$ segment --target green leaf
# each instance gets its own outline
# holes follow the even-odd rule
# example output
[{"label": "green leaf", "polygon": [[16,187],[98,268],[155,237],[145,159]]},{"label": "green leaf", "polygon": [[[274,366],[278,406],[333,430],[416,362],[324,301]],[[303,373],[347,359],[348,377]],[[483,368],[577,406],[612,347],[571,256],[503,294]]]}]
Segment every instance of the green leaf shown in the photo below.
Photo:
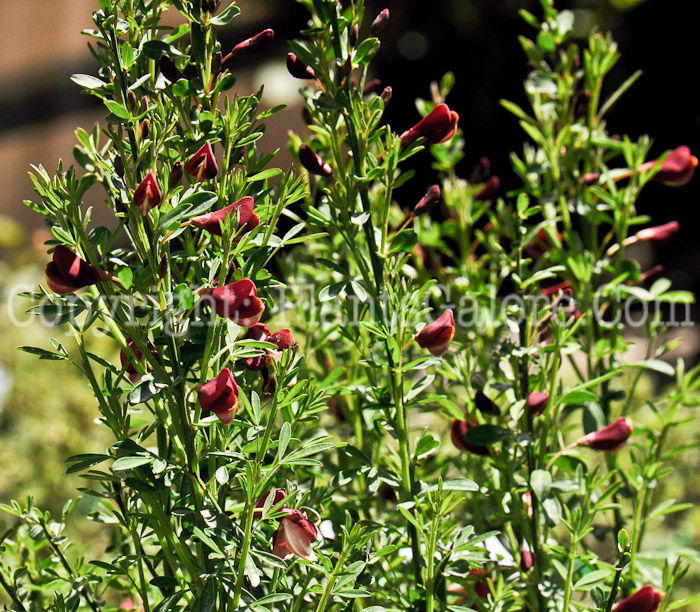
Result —
[{"label": "green leaf", "polygon": [[[453,478],[445,480],[442,484],[442,491],[468,491],[473,492],[479,490],[479,485],[474,481],[464,478]],[[439,490],[439,485],[435,484],[428,489],[431,491],[435,491]]]},{"label": "green leaf", "polygon": [[675,369],[669,364],[660,360],[655,360],[644,360],[628,366],[628,367],[652,370],[670,376],[675,376]]},{"label": "green leaf", "polygon": [[132,457],[123,457],[116,460],[112,465],[112,471],[126,471],[144,465],[152,463],[155,457],[151,456],[134,456]]},{"label": "green leaf", "polygon": [[530,478],[530,484],[534,493],[540,501],[542,501],[547,498],[552,486],[552,476],[548,471],[539,469],[533,471]]},{"label": "green leaf", "polygon": [[414,248],[418,241],[418,238],[414,230],[404,230],[395,235],[391,242],[391,246],[389,250],[390,253],[409,252]]},{"label": "green leaf", "polygon": [[282,426],[279,437],[278,448],[278,458],[280,461],[284,458],[291,436],[291,426],[289,422],[285,422]]},{"label": "green leaf", "polygon": [[102,87],[105,87],[109,84],[96,77],[90,75],[80,74],[74,74],[71,76],[71,80],[78,85],[84,88],[92,90],[93,89],[98,89]]},{"label": "green leaf", "polygon": [[216,584],[213,576],[211,576],[206,580],[200,595],[198,611],[201,612],[214,612],[216,609],[216,605],[217,593]]},{"label": "green leaf", "polygon": [[353,58],[355,63],[364,65],[368,65],[381,46],[378,38],[368,38],[360,43]]},{"label": "green leaf", "polygon": [[38,355],[40,359],[53,360],[65,360],[69,358],[65,355],[56,353],[37,347],[26,346],[22,346],[17,349],[30,354]]},{"label": "green leaf", "polygon": [[131,269],[127,267],[122,267],[117,271],[117,276],[121,281],[125,289],[130,289],[132,285],[133,281],[133,273]]},{"label": "green leaf", "polygon": [[507,429],[487,424],[483,424],[469,429],[465,436],[465,441],[469,444],[481,446],[488,446],[500,442],[505,439],[512,436],[512,431]]},{"label": "green leaf", "polygon": [[237,5],[233,3],[218,15],[214,17],[209,21],[216,26],[222,26],[227,25],[233,21],[241,12]]},{"label": "green leaf", "polygon": [[265,170],[250,177],[248,177],[248,182],[256,182],[265,180],[282,174],[281,170],[277,168],[273,168],[271,169]]},{"label": "green leaf", "polygon": [[129,111],[122,105],[114,101],[110,100],[105,100],[105,105],[114,115],[121,119],[128,119],[130,115]]},{"label": "green leaf", "polygon": [[418,460],[430,454],[434,450],[440,446],[440,441],[434,437],[430,432],[420,438],[416,445],[414,453],[417,460]]},{"label": "green leaf", "polygon": [[586,574],[574,584],[574,590],[588,591],[606,581],[611,572],[606,569],[592,571]]}]

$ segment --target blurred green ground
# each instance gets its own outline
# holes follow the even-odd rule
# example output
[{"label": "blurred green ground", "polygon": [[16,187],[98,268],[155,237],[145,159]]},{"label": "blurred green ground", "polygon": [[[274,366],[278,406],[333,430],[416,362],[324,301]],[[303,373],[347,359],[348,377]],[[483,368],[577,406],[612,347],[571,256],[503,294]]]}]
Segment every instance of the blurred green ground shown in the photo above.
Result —
[{"label": "blurred green ground", "polygon": [[[28,345],[51,349],[49,338],[56,337],[71,353],[72,337],[62,328],[49,328],[29,319],[24,313],[32,304],[14,295],[19,291],[35,289],[43,279],[45,248],[41,246],[42,233],[29,239],[15,223],[10,224],[0,216],[0,298],[2,302],[0,320],[0,463],[0,503],[7,503],[11,498],[23,502],[30,495],[37,506],[58,516],[66,501],[79,495],[77,488],[89,486],[89,482],[76,475],[66,475],[65,458],[78,453],[102,453],[112,442],[110,431],[94,422],[98,416],[97,405],[86,382],[82,380],[76,368],[66,361],[48,361],[17,350],[17,346]],[[655,555],[700,546],[700,447],[679,457],[674,473],[661,482],[657,502],[669,498],[695,504],[691,510],[650,521],[643,551]],[[109,544],[108,527],[89,521],[87,516],[94,507],[94,498],[86,496],[68,521],[66,535],[77,543],[76,553],[84,553],[88,560],[101,557]],[[675,600],[700,592],[700,563],[693,566],[681,589],[676,592]],[[674,444],[699,441],[700,431],[691,424],[678,430]],[[92,349],[103,355],[113,349],[105,340],[95,336]],[[640,386],[640,403],[653,395],[652,380]],[[0,512],[0,534],[13,525],[14,517]],[[635,415],[635,420],[653,423],[650,412],[644,409]],[[696,415],[698,408],[679,414],[679,418]],[[699,603],[682,609],[690,612],[700,612]],[[0,592],[0,604],[6,600]],[[107,358],[117,359],[116,352]]]}]

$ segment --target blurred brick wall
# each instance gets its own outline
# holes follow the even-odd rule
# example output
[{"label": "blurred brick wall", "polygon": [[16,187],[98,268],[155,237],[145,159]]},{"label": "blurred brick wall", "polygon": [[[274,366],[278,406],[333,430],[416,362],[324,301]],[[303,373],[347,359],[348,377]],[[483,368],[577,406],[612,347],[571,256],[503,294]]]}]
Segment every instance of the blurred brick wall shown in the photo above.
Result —
[{"label": "blurred brick wall", "polygon": [[[96,74],[97,65],[88,48],[88,38],[80,32],[93,26],[91,15],[99,6],[96,0],[0,0],[0,214],[14,218],[29,230],[41,226],[41,217],[25,207],[22,202],[34,196],[28,174],[31,165],[43,164],[50,173],[55,171],[58,159],[73,163],[74,130],[79,126],[89,129],[106,114],[95,98],[81,94],[79,88],[69,80],[77,72]],[[273,80],[265,90],[270,92],[262,102],[268,106],[286,101],[294,106],[301,102],[297,94],[298,85],[283,70],[288,38],[298,31],[299,22],[292,17],[300,15],[294,0],[277,0],[273,3],[256,0],[239,0],[242,15],[229,27],[218,32],[224,49],[270,25],[276,28],[277,38],[269,55],[255,62],[248,62],[235,67],[238,83],[235,91],[244,94],[257,90],[263,81]],[[297,107],[269,121],[264,146],[267,150],[284,146],[288,128],[301,129]],[[284,154],[275,165],[289,164],[291,159]],[[98,199],[96,203],[103,196],[95,190],[93,198]],[[175,13],[176,24],[183,20]]]}]

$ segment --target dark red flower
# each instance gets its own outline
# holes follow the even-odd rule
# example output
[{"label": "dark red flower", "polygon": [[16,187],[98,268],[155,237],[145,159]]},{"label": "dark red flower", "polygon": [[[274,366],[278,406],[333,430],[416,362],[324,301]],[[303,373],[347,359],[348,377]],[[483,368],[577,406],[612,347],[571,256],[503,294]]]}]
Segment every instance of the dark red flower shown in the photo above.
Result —
[{"label": "dark red flower", "polygon": [[287,58],[287,67],[290,74],[294,77],[300,79],[315,79],[315,74],[313,69],[305,63],[298,59],[298,57],[293,53],[288,53]]},{"label": "dark red flower", "polygon": [[548,392],[532,391],[527,398],[527,410],[530,415],[540,415],[545,411],[550,397]]},{"label": "dark red flower", "polygon": [[205,383],[199,388],[198,393],[199,402],[203,411],[210,411],[214,413],[222,423],[227,425],[232,422],[238,409],[238,398],[239,392],[238,387],[229,369],[225,367],[215,378]]},{"label": "dark red flower", "polygon": [[435,207],[440,200],[441,191],[439,185],[433,185],[415,206],[413,212],[414,216],[419,216],[427,213]]},{"label": "dark red flower", "polygon": [[150,210],[160,204],[162,195],[153,172],[149,170],[144,178],[135,190],[134,197],[134,203],[140,210],[142,215],[146,216]]},{"label": "dark red flower", "polygon": [[[124,350],[120,350],[120,360],[122,367],[127,366],[125,368],[130,380],[134,382],[139,379],[139,374],[133,362],[133,358],[127,355]],[[130,348],[138,362],[143,362],[144,360],[143,354],[133,340],[130,337],[127,341],[128,348]],[[155,347],[150,340],[146,340],[147,347],[153,357],[160,363],[160,357]],[[148,362],[146,366],[147,370],[151,370],[152,366]]]},{"label": "dark red flower", "polygon": [[[691,179],[698,164],[698,158],[692,155],[688,146],[680,146],[669,153],[652,179],[653,181],[660,182],[668,186],[682,186],[688,183]],[[657,163],[658,160],[653,160],[642,165],[639,170],[645,170],[653,168]]]},{"label": "dark red flower", "polygon": [[470,570],[469,576],[475,579],[474,587],[475,594],[481,598],[486,599],[490,593],[490,585],[492,581],[487,575],[486,569],[481,568],[478,568]]},{"label": "dark red flower", "polygon": [[635,235],[638,240],[645,241],[650,241],[659,243],[663,243],[669,240],[679,231],[680,227],[679,223],[676,221],[671,221],[671,222],[658,226],[643,229],[638,231]]},{"label": "dark red flower", "polygon": [[646,585],[633,594],[629,597],[619,602],[612,608],[612,612],[656,612],[665,593],[655,589],[650,585]]},{"label": "dark red flower", "polygon": [[446,141],[453,137],[456,132],[459,117],[457,113],[450,110],[448,106],[444,103],[438,105],[425,117],[414,126],[400,136],[402,146],[408,146],[414,142],[419,138],[425,138],[424,145],[429,146]]},{"label": "dark red flower", "polygon": [[465,416],[467,420],[463,420],[453,419],[451,426],[451,440],[455,447],[461,451],[468,452],[482,456],[490,456],[490,452],[489,447],[471,444],[466,441],[466,435],[469,429],[479,424],[476,418],[470,418],[468,414]]},{"label": "dark red flower", "polygon": [[620,417],[614,422],[597,431],[589,433],[578,440],[577,445],[586,447],[602,451],[615,451],[623,447],[633,431],[633,427],[629,420],[624,417]]},{"label": "dark red flower", "polygon": [[279,527],[273,534],[273,554],[284,560],[290,559],[295,555],[310,561],[316,561],[317,557],[311,547],[312,543],[318,539],[318,531],[315,526],[301,510],[287,510],[287,514],[281,519]]},{"label": "dark red flower", "polygon": [[278,360],[280,356],[280,352],[293,346],[295,342],[289,329],[284,329],[271,334],[267,325],[258,323],[249,329],[247,336],[248,339],[267,342],[274,344],[278,350],[265,350],[264,354],[249,358],[246,358],[246,367],[252,371],[262,371],[270,364],[272,360]]},{"label": "dark red flower", "polygon": [[110,275],[104,271],[83,260],[64,245],[57,245],[53,252],[53,259],[45,267],[45,272],[47,279],[47,284],[52,291],[61,295],[71,293],[81,288],[93,285],[109,279]]},{"label": "dark red flower", "polygon": [[189,160],[185,166],[185,171],[196,180],[194,182],[200,182],[204,180],[214,178],[218,172],[218,165],[211,146],[210,142],[206,141],[202,146]]},{"label": "dark red flower", "polygon": [[480,390],[475,393],[474,402],[476,407],[481,413],[496,416],[500,416],[501,412],[500,408]]},{"label": "dark red flower", "polygon": [[492,176],[487,179],[482,187],[473,196],[475,200],[482,201],[491,200],[497,194],[500,189],[500,179],[496,176]]},{"label": "dark red flower", "polygon": [[273,496],[270,505],[270,509],[283,501],[286,497],[286,490],[281,488],[276,488],[262,495],[255,505],[254,512],[254,516],[261,517],[263,513],[263,509],[268,498],[268,497]]},{"label": "dark red flower", "polygon": [[250,328],[258,322],[265,308],[264,304],[257,296],[257,290],[253,282],[248,279],[243,279],[236,282],[204,291],[204,295],[210,295],[213,300],[216,313],[223,318],[228,318],[243,327]]},{"label": "dark red flower", "polygon": [[313,174],[328,177],[332,175],[332,167],[327,163],[323,162],[322,158],[317,154],[306,144],[301,144],[299,150],[299,158],[301,163],[307,171]]},{"label": "dark red flower", "polygon": [[254,201],[252,197],[247,196],[222,209],[192,218],[188,223],[205,230],[217,236],[222,236],[222,224],[228,216],[238,213],[238,229],[243,229],[247,232],[255,228],[260,222],[259,216],[253,212]]},{"label": "dark red flower", "polygon": [[521,550],[520,568],[522,572],[527,573],[531,569],[534,564],[534,556],[532,552],[526,549]]},{"label": "dark red flower", "polygon": [[445,312],[432,323],[423,328],[415,337],[416,342],[422,347],[427,349],[435,356],[441,356],[446,353],[455,334],[454,316],[451,310],[445,310]]},{"label": "dark red flower", "polygon": [[159,67],[161,72],[166,79],[172,83],[184,78],[186,77],[183,72],[178,69],[173,61],[169,57],[164,55],[159,59]]},{"label": "dark red flower", "polygon": [[247,56],[256,55],[262,52],[274,38],[274,31],[271,29],[266,29],[252,37],[245,40],[235,46],[230,54],[233,56]]},{"label": "dark red flower", "polygon": [[372,36],[376,36],[380,34],[386,27],[389,21],[390,16],[390,12],[388,8],[385,8],[379,13],[372,23],[370,27],[370,32]]}]

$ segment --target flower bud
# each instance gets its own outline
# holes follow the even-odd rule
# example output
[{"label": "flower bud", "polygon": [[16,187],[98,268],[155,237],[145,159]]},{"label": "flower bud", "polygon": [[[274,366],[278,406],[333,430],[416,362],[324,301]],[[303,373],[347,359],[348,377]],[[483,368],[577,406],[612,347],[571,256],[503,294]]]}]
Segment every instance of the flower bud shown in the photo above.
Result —
[{"label": "flower bud", "polygon": [[127,94],[127,106],[128,110],[133,111],[137,109],[138,105],[138,101],[135,94],[132,90],[129,90]]},{"label": "flower bud", "polygon": [[267,48],[274,38],[274,31],[271,29],[266,29],[252,37],[245,40],[235,46],[230,54],[233,56],[250,56],[259,54]]},{"label": "flower bud", "polygon": [[500,179],[496,176],[491,176],[486,181],[482,188],[477,191],[473,196],[475,200],[482,201],[491,200],[497,194],[500,189]]},{"label": "flower bud", "polygon": [[452,310],[445,310],[445,312],[432,323],[423,328],[415,337],[416,342],[422,347],[428,349],[431,354],[439,357],[446,353],[455,334],[455,330],[454,319]]},{"label": "flower bud", "polygon": [[353,28],[350,30],[349,37],[349,41],[350,47],[354,48],[357,44],[359,36],[359,25],[355,24]]},{"label": "flower bud", "polygon": [[212,56],[211,65],[211,73],[213,77],[219,74],[223,61],[223,56],[220,50]]},{"label": "flower bud", "polygon": [[238,387],[229,369],[225,367],[215,378],[205,383],[199,388],[198,393],[199,402],[203,411],[211,411],[218,417],[222,424],[228,425],[232,422],[238,409],[238,398],[239,392]]},{"label": "flower bud", "polygon": [[[660,182],[668,186],[682,186],[688,183],[691,179],[698,164],[698,158],[692,155],[688,146],[680,146],[669,153],[652,179],[653,181]],[[639,170],[644,170],[652,168],[656,165],[657,160],[653,160],[642,165]]]},{"label": "flower bud", "polygon": [[380,95],[385,107],[388,105],[391,100],[393,94],[393,90],[391,86],[388,86],[384,88]]},{"label": "flower bud", "polygon": [[453,137],[457,130],[458,116],[456,112],[450,110],[448,106],[444,103],[438,105],[425,117],[414,126],[400,136],[402,146],[408,146],[420,138],[425,138],[424,145],[429,146],[447,141]]},{"label": "flower bud", "polygon": [[467,420],[463,420],[453,419],[451,426],[451,440],[454,446],[459,450],[482,456],[490,456],[490,449],[485,446],[471,444],[466,441],[466,435],[469,429],[478,425],[476,418],[470,418],[468,414],[465,416]]},{"label": "flower bud", "polygon": [[664,596],[664,593],[655,589],[650,585],[646,585],[627,598],[619,602],[612,608],[612,612],[656,612]]},{"label": "flower bud", "polygon": [[158,275],[161,279],[166,277],[169,269],[169,258],[167,253],[164,253],[159,263],[157,271]]},{"label": "flower bud", "polygon": [[639,230],[636,234],[637,239],[643,241],[650,241],[658,243],[663,243],[668,241],[677,233],[680,228],[678,221],[671,221],[671,222],[658,226]]},{"label": "flower bud", "polygon": [[417,217],[421,215],[426,214],[432,210],[436,206],[440,200],[440,189],[439,185],[433,185],[421,200],[416,205],[413,211],[413,215]]},{"label": "flower bud", "polygon": [[494,416],[500,416],[501,412],[500,408],[480,390],[476,392],[474,399],[474,403],[477,409],[483,414]]},{"label": "flower bud", "polygon": [[262,495],[255,505],[254,510],[254,517],[261,517],[263,514],[263,509],[268,498],[272,495],[272,500],[270,504],[270,509],[283,501],[286,497],[286,490],[281,488],[276,488]]},{"label": "flower bud", "polygon": [[204,180],[214,178],[218,172],[218,165],[210,143],[208,139],[204,144],[188,161],[185,166],[185,171],[196,180],[194,182],[200,182]]},{"label": "flower bud", "polygon": [[534,556],[532,552],[524,548],[521,552],[520,565],[520,570],[524,573],[528,573],[534,564]]},{"label": "flower bud", "polygon": [[109,279],[108,273],[83,260],[64,245],[58,245],[54,248],[52,261],[46,264],[45,271],[48,286],[55,294],[64,295],[73,292],[81,288],[93,285]]},{"label": "flower bud", "polygon": [[183,72],[179,70],[173,61],[167,56],[161,56],[159,63],[160,70],[165,79],[173,83],[186,77]]},{"label": "flower bud", "polygon": [[[258,323],[249,328],[246,338],[257,341],[267,341],[270,335],[270,331],[267,325],[263,323]],[[251,371],[261,371],[267,367],[267,357],[266,353],[245,359],[246,368]]]},{"label": "flower bud", "polygon": [[332,170],[331,166],[323,161],[320,156],[313,151],[308,145],[301,143],[299,150],[299,158],[300,162],[305,169],[312,174],[328,177],[332,175]]},{"label": "flower bud", "polygon": [[633,427],[629,420],[624,417],[620,417],[616,421],[597,431],[588,434],[579,439],[576,444],[582,446],[601,451],[614,451],[618,450],[624,446],[633,431]]},{"label": "flower bud", "polygon": [[389,21],[390,16],[390,12],[387,7],[380,12],[372,23],[370,27],[370,32],[372,36],[377,36],[383,32],[387,25]]},{"label": "flower bud", "polygon": [[201,8],[204,13],[212,14],[216,11],[221,0],[201,0]]},{"label": "flower bud", "polygon": [[115,174],[121,178],[123,178],[125,173],[124,172],[123,158],[119,155],[116,155],[113,162]]},{"label": "flower bud", "polygon": [[143,119],[140,125],[140,138],[143,142],[148,136],[150,131],[150,124],[148,120],[149,119]]},{"label": "flower bud", "polygon": [[582,176],[581,181],[585,186],[591,186],[597,184],[600,178],[600,173],[590,172],[591,173],[586,173]]},{"label": "flower bud", "polygon": [[528,414],[533,415],[541,415],[545,410],[549,400],[549,393],[545,391],[545,392],[532,391],[527,398],[527,406]]},{"label": "flower bud", "polygon": [[257,296],[257,290],[253,282],[248,279],[243,279],[233,283],[207,290],[202,293],[211,297],[214,309],[218,316],[232,320],[242,327],[250,328],[258,322],[265,308],[264,304]]},{"label": "flower bud", "polygon": [[313,69],[305,63],[298,59],[298,57],[293,53],[288,53],[287,58],[287,69],[292,76],[299,79],[315,79],[315,74]]},{"label": "flower bud", "polygon": [[145,177],[136,189],[134,195],[134,203],[139,209],[145,217],[150,210],[160,204],[162,195],[152,170],[149,170]]},{"label": "flower bud", "polygon": [[245,229],[245,231],[250,231],[260,223],[260,219],[258,215],[253,212],[254,201],[252,197],[247,196],[226,207],[213,212],[191,218],[188,223],[205,230],[214,235],[218,236],[222,236],[222,224],[228,216],[238,214],[238,230]]},{"label": "flower bud", "polygon": [[177,161],[173,166],[169,174],[168,183],[168,189],[172,190],[181,184],[182,177],[184,173],[184,167],[182,161]]},{"label": "flower bud", "polygon": [[298,510],[288,510],[286,515],[280,520],[280,525],[273,535],[273,554],[284,560],[290,559],[295,555],[310,561],[316,561],[317,558],[310,545],[318,539],[318,531],[313,523],[307,518],[306,514]]}]

